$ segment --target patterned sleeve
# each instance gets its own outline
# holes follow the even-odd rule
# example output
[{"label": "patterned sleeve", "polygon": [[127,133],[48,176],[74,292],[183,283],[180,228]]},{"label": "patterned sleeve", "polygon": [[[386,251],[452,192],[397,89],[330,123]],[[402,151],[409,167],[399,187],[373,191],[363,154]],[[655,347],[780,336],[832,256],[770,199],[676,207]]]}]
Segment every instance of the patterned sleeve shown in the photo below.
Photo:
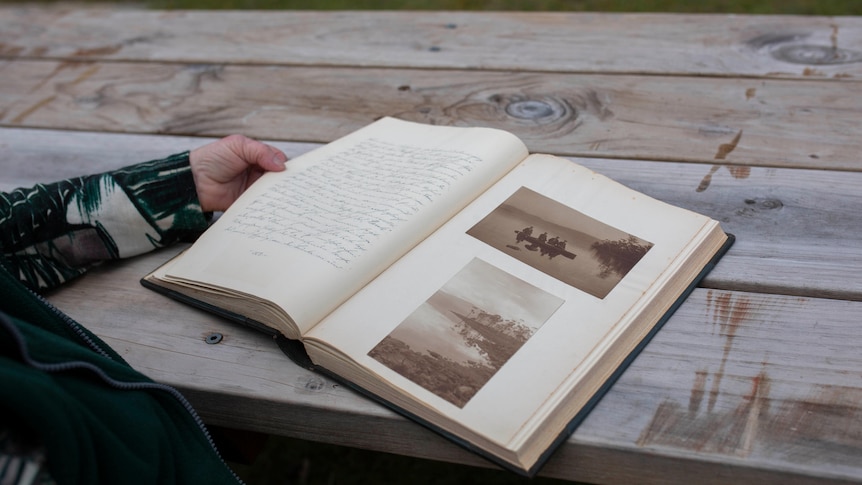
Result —
[{"label": "patterned sleeve", "polygon": [[107,173],[76,178],[46,185],[40,184],[28,189],[18,189],[8,193],[0,193],[0,244],[7,269],[32,289],[39,291],[53,288],[83,273],[89,268],[102,261],[133,256],[173,243],[180,239],[198,234],[207,227],[208,222],[198,202],[188,156],[187,152],[162,159],[139,164]]}]

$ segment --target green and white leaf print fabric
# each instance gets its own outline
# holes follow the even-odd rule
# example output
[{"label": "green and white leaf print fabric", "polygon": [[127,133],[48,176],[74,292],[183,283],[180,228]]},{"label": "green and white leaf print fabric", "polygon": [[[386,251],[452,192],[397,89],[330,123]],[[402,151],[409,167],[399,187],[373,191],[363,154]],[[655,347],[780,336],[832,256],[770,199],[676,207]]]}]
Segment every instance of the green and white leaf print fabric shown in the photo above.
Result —
[{"label": "green and white leaf print fabric", "polygon": [[195,235],[206,228],[207,220],[198,203],[188,158],[187,152],[163,159],[146,162],[103,174],[80,177],[0,194],[0,234],[4,263],[9,271],[33,289],[42,290],[53,288],[81,274],[94,265],[106,260],[130,257],[173,243],[182,238]]}]

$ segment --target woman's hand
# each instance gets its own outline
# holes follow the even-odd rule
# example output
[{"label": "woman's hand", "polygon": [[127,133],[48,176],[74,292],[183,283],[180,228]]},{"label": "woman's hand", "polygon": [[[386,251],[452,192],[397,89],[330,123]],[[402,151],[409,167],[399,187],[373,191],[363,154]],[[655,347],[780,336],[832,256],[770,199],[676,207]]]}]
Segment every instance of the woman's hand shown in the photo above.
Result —
[{"label": "woman's hand", "polygon": [[282,151],[268,145],[241,135],[231,135],[222,139],[192,150],[189,155],[191,167],[201,208],[205,212],[225,210],[256,180],[266,171],[283,171],[287,157]]}]

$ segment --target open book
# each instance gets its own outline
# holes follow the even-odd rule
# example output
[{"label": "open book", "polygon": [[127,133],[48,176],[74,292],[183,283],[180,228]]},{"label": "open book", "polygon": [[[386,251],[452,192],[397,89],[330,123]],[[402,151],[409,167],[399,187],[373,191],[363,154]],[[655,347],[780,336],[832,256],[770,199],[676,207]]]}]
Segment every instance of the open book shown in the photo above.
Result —
[{"label": "open book", "polygon": [[512,134],[495,129],[431,126],[384,118],[339,140],[289,161],[285,172],[264,175],[188,249],[143,279],[144,285],[193,304],[272,331],[296,343],[313,365],[510,469],[532,476],[558,443],[568,435],[651,335],[733,241],[710,218],[654,200],[561,157],[528,153],[525,145]]}]

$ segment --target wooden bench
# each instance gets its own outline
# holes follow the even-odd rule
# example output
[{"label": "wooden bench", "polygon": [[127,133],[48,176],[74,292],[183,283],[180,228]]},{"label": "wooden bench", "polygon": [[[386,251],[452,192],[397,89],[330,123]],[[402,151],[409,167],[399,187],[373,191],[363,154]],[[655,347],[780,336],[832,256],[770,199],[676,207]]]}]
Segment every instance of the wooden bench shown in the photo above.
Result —
[{"label": "wooden bench", "polygon": [[[433,123],[502,127],[523,137],[532,150],[569,156],[644,193],[718,218],[738,242],[544,468],[541,475],[591,482],[862,482],[862,134],[862,18],[531,13],[385,12],[190,12],[0,6],[0,190],[108,169],[192,148],[213,138],[237,132],[271,141],[293,157],[386,115]],[[181,248],[173,248],[102,268],[50,296],[51,301],[100,335],[138,369],[185,392],[207,423],[441,460],[484,465],[478,457],[324,378],[296,367],[266,338],[142,289],[137,280]]]}]

